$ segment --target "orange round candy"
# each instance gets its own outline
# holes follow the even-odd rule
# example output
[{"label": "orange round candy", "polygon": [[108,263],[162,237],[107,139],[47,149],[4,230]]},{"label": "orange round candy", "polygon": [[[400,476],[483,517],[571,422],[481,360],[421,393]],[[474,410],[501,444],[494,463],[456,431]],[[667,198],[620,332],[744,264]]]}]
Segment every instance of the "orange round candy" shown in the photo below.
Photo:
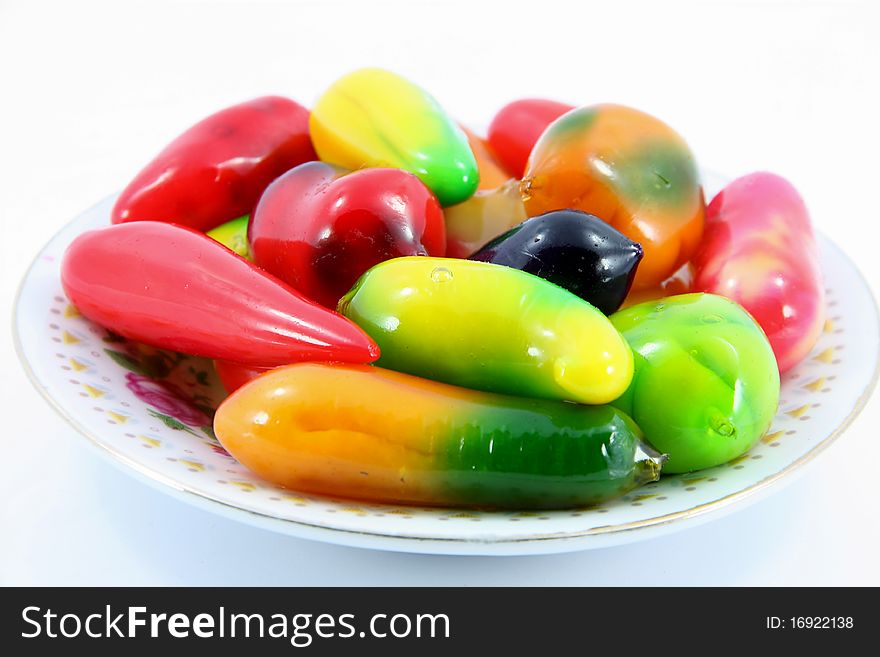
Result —
[{"label": "orange round candy", "polygon": [[700,240],[705,214],[705,203],[694,157],[683,139],[664,123],[640,111],[619,105],[597,105],[571,110],[549,125],[532,150],[521,187],[527,214],[532,216],[559,209],[576,209],[596,215],[643,246],[644,257],[638,268],[633,289],[656,287],[689,260]]}]

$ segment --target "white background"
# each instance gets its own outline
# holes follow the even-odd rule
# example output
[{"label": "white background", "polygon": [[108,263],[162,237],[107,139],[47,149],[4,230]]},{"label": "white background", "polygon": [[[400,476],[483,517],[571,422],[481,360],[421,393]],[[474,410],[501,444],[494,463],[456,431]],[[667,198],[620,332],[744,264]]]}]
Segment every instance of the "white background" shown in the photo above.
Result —
[{"label": "white background", "polygon": [[480,2],[238,3],[182,2],[0,2],[0,268],[2,424],[0,460],[0,584],[406,584],[410,585],[585,584],[880,584],[880,518],[877,476],[880,400],[877,395],[845,435],[792,485],[756,505],[700,527],[639,544],[566,555],[520,558],[431,557],[359,550],[297,540],[244,526],[178,503],[106,464],[49,409],[23,376],[8,334],[14,291],[31,257],[71,217],[122,186],[171,138],[204,115],[253,96],[278,92],[308,104],[339,74],[363,65],[385,65],[423,84],[458,118],[482,126],[504,102],[523,95],[546,96],[579,104],[612,101],[633,105],[663,118],[685,135],[702,164],[730,176],[767,168],[789,177],[803,193],[819,228],[832,236],[858,263],[876,292],[880,286],[878,232],[880,19],[875,3],[837,2]]}]

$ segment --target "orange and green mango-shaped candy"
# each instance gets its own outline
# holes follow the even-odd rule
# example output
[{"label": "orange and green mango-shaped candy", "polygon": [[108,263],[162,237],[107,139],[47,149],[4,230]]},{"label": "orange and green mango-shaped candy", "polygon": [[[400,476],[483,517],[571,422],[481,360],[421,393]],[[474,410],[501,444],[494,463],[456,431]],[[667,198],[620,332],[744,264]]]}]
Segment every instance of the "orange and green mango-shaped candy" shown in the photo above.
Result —
[{"label": "orange and green mango-shaped candy", "polygon": [[694,158],[685,141],[666,124],[640,111],[619,105],[598,105],[571,110],[549,125],[532,150],[522,184],[523,196],[527,213],[533,216],[560,209],[575,209],[596,215],[642,246],[644,254],[633,285],[635,290],[657,286],[691,258],[701,237],[705,212],[705,202]]},{"label": "orange and green mango-shaped candy", "polygon": [[658,478],[663,457],[642,443],[639,428],[624,413],[609,406],[585,406],[556,401],[521,398],[470,390],[374,367],[303,363],[276,369],[241,387],[220,406],[214,420],[214,431],[225,448],[249,469],[274,484],[300,491],[381,502],[455,506],[521,508],[566,508],[599,503]]},{"label": "orange and green mango-shaped candy", "polygon": [[339,302],[338,311],[353,321],[374,339],[381,349],[380,366],[470,388],[533,397],[568,400],[589,404],[604,404],[622,395],[633,377],[632,351],[604,314],[578,296],[539,277],[506,266],[467,260],[411,256],[389,260],[372,267]]},{"label": "orange and green mango-shaped candy", "polygon": [[487,141],[492,151],[510,174],[518,178],[522,178],[530,152],[547,126],[560,116],[575,107],[552,100],[537,98],[525,98],[510,102],[499,110],[493,118],[487,130]]},{"label": "orange and green mango-shaped candy", "polygon": [[367,167],[386,167],[403,169],[416,175],[436,196],[443,206],[462,202],[473,194],[479,183],[478,167],[466,135],[445,112],[433,97],[411,82],[389,71],[376,68],[368,68],[352,72],[337,80],[318,100],[310,115],[309,126],[313,145],[321,160],[351,170]]}]

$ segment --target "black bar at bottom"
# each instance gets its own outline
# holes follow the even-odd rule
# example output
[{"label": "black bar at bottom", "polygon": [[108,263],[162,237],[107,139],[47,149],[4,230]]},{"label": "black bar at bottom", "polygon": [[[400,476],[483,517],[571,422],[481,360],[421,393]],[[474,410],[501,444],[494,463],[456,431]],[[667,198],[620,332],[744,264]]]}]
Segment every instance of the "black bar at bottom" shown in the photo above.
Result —
[{"label": "black bar at bottom", "polygon": [[35,649],[50,655],[65,648],[88,650],[90,655],[117,654],[131,645],[162,649],[162,657],[203,649],[215,654],[285,654],[303,649],[312,654],[346,654],[365,649],[393,654],[416,651],[418,655],[449,654],[449,650],[468,650],[467,655],[484,648],[520,654],[529,651],[576,651],[630,654],[667,650],[714,653],[720,650],[807,646],[813,649],[864,646],[879,618],[874,590],[829,589],[659,588],[582,589],[510,588],[488,589],[329,588],[147,589],[79,588],[10,589],[0,590],[0,646],[8,656]]}]

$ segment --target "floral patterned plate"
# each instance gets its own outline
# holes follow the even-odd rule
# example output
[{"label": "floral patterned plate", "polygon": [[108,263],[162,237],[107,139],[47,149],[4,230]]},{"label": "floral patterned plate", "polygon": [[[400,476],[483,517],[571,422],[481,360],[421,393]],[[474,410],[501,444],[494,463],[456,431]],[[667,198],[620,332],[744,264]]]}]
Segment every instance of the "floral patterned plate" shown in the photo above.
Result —
[{"label": "floral patterned plate", "polygon": [[877,378],[879,320],[873,297],[853,263],[826,238],[819,241],[828,291],[828,317],[822,337],[810,356],[784,379],[779,411],[771,429],[753,450],[726,465],[691,474],[668,476],[603,506],[552,512],[481,511],[381,505],[313,496],[279,488],[255,477],[226,453],[211,432],[211,416],[223,393],[209,361],[132,344],[81,317],[65,298],[59,280],[59,260],[72,237],[87,229],[108,223],[112,197],[76,218],[47,244],[28,271],[20,289],[15,320],[17,349],[31,380],[52,406],[75,428],[124,470],[187,502],[236,519],[292,535],[336,543],[402,551],[456,554],[519,554],[561,552],[633,541],[706,520],[771,490],[836,439],[863,406]]}]

